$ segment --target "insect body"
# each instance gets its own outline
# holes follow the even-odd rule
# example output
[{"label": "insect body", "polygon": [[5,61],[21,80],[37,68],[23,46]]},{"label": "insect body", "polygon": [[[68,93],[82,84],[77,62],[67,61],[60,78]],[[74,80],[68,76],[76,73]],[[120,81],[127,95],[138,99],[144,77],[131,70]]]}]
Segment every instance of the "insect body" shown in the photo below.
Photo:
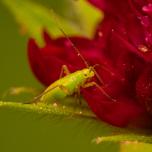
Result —
[{"label": "insect body", "polygon": [[55,101],[62,101],[60,100],[67,98],[65,97],[71,96],[75,94],[80,95],[80,90],[81,88],[85,88],[93,86],[96,86],[104,95],[113,100],[101,87],[96,82],[90,81],[95,75],[94,69],[91,65],[89,68],[85,68],[81,70],[79,70],[75,72],[70,74],[66,65],[63,65],[62,69],[67,75],[62,78],[59,79],[53,83],[41,94],[37,97],[35,98],[34,102],[42,102],[48,104]]},{"label": "insect body", "polygon": [[[55,100],[59,101],[65,98],[74,94],[74,93],[78,93],[79,94],[80,87],[84,87],[89,83],[88,81],[95,75],[91,67],[90,68],[86,68],[75,72],[67,75],[65,77],[61,78],[53,83],[44,91],[42,97],[41,95],[40,101],[47,103],[52,102],[50,101],[55,101]],[[65,66],[66,65],[62,66],[65,67]]]}]

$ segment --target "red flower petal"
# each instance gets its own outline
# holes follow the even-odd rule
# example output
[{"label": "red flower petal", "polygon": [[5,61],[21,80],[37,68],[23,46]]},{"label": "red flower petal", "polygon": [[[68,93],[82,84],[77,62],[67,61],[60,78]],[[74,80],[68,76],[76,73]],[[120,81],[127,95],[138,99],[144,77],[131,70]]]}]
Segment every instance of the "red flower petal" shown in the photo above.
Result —
[{"label": "red flower petal", "polygon": [[140,76],[137,82],[136,88],[137,94],[137,96],[139,100],[146,108],[148,112],[152,114],[152,69],[150,65],[150,68],[147,64],[147,66],[144,70],[142,74]]},{"label": "red flower petal", "polygon": [[[106,13],[115,13],[110,15],[112,15],[112,16],[119,12],[120,14],[120,12],[125,14],[126,10],[128,10],[128,1],[126,0],[121,1],[119,0],[88,0],[88,1],[98,8],[105,12]],[[117,15],[119,15],[118,13]]]},{"label": "red flower petal", "polygon": [[96,88],[93,88],[89,91],[83,90],[83,94],[93,112],[97,115],[98,118],[107,122],[113,125],[121,127],[125,127],[128,125],[132,124],[142,127],[149,127],[152,125],[148,122],[150,122],[150,118],[143,108],[139,104],[135,102],[136,101],[125,96],[120,96],[115,102],[109,99],[102,94],[100,90]]},{"label": "red flower petal", "polygon": [[106,8],[105,0],[88,0],[88,1],[101,10],[105,10]]}]

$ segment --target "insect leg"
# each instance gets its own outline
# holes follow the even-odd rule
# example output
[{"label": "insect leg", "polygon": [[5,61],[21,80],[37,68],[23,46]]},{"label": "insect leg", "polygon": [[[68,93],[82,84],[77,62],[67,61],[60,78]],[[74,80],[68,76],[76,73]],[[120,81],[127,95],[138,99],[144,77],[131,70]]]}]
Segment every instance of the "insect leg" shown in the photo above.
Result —
[{"label": "insect leg", "polygon": [[57,87],[58,87],[68,95],[71,95],[72,94],[69,89],[62,85],[58,85]]},{"label": "insect leg", "polygon": [[84,84],[83,88],[87,88],[92,86],[96,86],[103,94],[111,100],[115,102],[117,100],[113,98],[110,96],[110,95],[106,93],[102,87],[95,82],[91,82]]},{"label": "insect leg", "polygon": [[76,89],[76,93],[75,91],[74,98],[75,98],[77,103],[81,105],[82,105],[82,102],[80,96],[81,96],[80,91],[80,87],[82,86],[77,86]]},{"label": "insect leg", "polygon": [[46,94],[50,91],[58,87],[56,86],[53,87],[46,91],[44,91],[38,95],[39,96],[33,97],[35,98],[31,101],[26,102],[25,104],[30,104],[35,103],[35,104],[39,102],[39,100],[42,96]]},{"label": "insect leg", "polygon": [[63,65],[61,69],[61,70],[60,74],[59,79],[63,77],[63,74],[68,75],[70,74],[70,71],[66,65]]},{"label": "insect leg", "polygon": [[38,103],[40,100],[43,95],[44,97],[44,95],[58,87],[65,93],[68,95],[71,95],[71,91],[70,93],[69,89],[62,85],[57,85],[51,88],[46,91],[43,92],[37,96],[31,101],[26,103],[27,104],[34,103]]}]

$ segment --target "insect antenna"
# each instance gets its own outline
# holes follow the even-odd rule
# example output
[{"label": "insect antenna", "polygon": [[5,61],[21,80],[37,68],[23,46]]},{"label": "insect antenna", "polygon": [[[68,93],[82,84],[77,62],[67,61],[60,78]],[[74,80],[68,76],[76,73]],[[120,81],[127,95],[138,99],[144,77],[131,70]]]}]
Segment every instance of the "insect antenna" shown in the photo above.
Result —
[{"label": "insect antenna", "polygon": [[51,11],[53,14],[53,16],[56,22],[57,26],[57,27],[66,38],[69,42],[73,48],[77,53],[77,54],[82,60],[87,68],[88,68],[92,67],[91,68],[91,71],[92,69],[95,74],[97,78],[101,84],[104,84],[103,81],[97,72],[97,71],[93,68],[97,65],[91,67],[89,64],[84,57],[80,52],[80,51],[68,36],[65,31],[64,31],[62,27],[59,23],[59,21],[56,16],[54,11],[53,10],[52,8]]},{"label": "insect antenna", "polygon": [[96,73],[95,67],[100,66],[99,64],[95,64],[95,65],[90,67],[90,73],[92,70],[95,74],[97,78],[101,84],[104,84],[103,80],[101,78],[97,72]]},{"label": "insect antenna", "polygon": [[70,43],[71,45],[77,53],[77,54],[82,60],[87,68],[91,67],[89,65],[89,64],[85,59],[80,52],[80,51],[75,45],[72,41],[67,35],[63,29],[59,26],[58,27],[58,28],[63,34]]}]

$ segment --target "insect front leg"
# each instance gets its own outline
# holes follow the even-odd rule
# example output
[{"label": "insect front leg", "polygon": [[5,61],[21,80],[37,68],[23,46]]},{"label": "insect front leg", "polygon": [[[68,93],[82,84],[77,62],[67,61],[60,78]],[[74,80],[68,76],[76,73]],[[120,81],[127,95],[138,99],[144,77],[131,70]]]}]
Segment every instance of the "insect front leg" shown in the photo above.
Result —
[{"label": "insect front leg", "polygon": [[95,82],[89,82],[85,84],[81,87],[85,88],[92,87],[92,86],[96,86],[106,97],[115,102],[117,100],[113,98],[106,92],[105,91],[100,85]]},{"label": "insect front leg", "polygon": [[66,65],[62,65],[61,71],[60,74],[59,79],[63,77],[64,74],[67,75],[71,74],[70,73],[70,71]]}]

